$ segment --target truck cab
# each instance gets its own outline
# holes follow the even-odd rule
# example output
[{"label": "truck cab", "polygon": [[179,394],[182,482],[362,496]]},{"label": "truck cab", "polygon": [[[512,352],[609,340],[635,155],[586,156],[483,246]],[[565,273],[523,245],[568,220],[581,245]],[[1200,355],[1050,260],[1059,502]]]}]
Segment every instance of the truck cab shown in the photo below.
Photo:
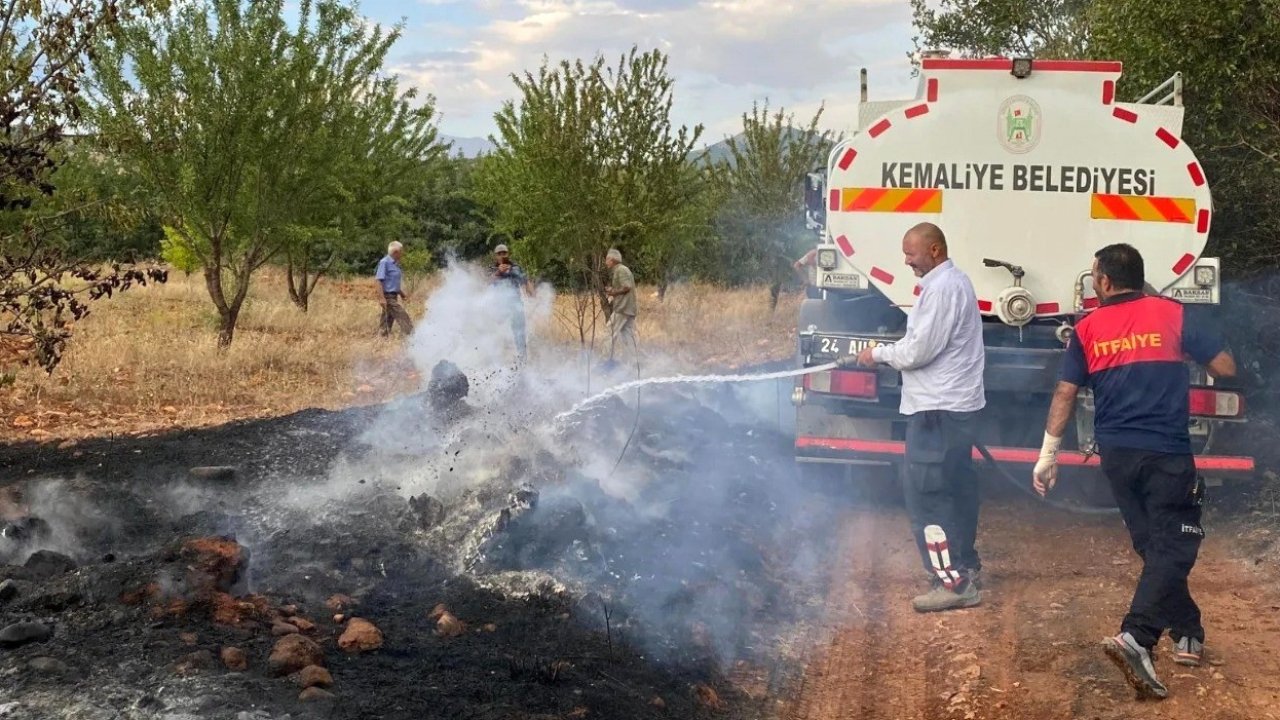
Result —
[{"label": "truck cab", "polygon": [[[1122,69],[1119,62],[1033,60],[1024,58],[959,59],[924,57],[915,98],[868,102],[864,70],[858,129],[830,151],[827,166],[809,177],[806,192],[808,225],[818,233],[814,290],[799,312],[797,356],[801,366],[816,366],[901,337],[920,288],[901,254],[901,237],[914,224],[931,221],[946,232],[952,261],[972,279],[984,324],[987,402],[979,439],[997,462],[1012,464],[1020,476],[1036,461],[1045,416],[1073,325],[1099,305],[1089,277],[1094,251],[1110,243],[1127,242],[1143,253],[1149,291],[1195,306],[1220,303],[1222,279],[1218,259],[1202,256],[1213,223],[1210,185],[1193,151],[1180,138],[1183,114],[1179,74],[1135,103],[1120,102],[1115,91]],[[889,367],[866,370],[823,370],[798,379],[793,395],[797,413],[796,458],[803,464],[894,466],[902,461],[905,418],[898,414],[900,376]],[[1216,387],[1204,371],[1189,362],[1193,437],[1199,470],[1211,483],[1255,471],[1252,458],[1212,455],[1213,434],[1223,423],[1244,421],[1244,399],[1236,392]],[[1109,503],[1093,452],[1092,395],[1083,389],[1060,466],[1081,470],[1079,488],[1088,502]]]}]

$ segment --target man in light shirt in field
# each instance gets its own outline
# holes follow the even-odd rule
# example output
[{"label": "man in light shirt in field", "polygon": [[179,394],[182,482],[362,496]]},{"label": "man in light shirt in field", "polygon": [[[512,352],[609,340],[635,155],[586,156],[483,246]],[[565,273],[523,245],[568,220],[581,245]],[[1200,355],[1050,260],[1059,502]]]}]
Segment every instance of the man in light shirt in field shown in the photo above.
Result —
[{"label": "man in light shirt in field", "polygon": [[610,272],[610,281],[604,292],[611,298],[612,310],[609,320],[610,338],[610,351],[606,367],[614,367],[622,351],[629,352],[634,359],[637,349],[635,325],[638,306],[636,298],[634,277],[630,269],[622,263],[621,251],[612,248],[607,253],[605,263]]},{"label": "man in light shirt in field", "polygon": [[406,336],[411,334],[414,326],[407,312],[399,301],[407,298],[402,289],[402,272],[399,262],[403,252],[403,246],[400,242],[394,241],[388,245],[387,254],[378,264],[375,276],[381,296],[383,309],[380,326],[381,335],[385,337],[389,336],[394,325],[398,323],[401,331]]},{"label": "man in light shirt in field", "polygon": [[[977,413],[985,406],[984,374],[985,360],[982,322],[971,280],[949,260],[946,237],[936,225],[924,222],[909,230],[902,241],[906,263],[920,279],[921,293],[909,317],[905,336],[899,342],[864,349],[855,360],[858,365],[869,367],[882,362],[902,372],[901,414],[907,416],[905,497],[915,539],[934,585],[931,591],[913,599],[916,611],[927,612],[973,607],[982,602],[977,585],[981,562],[975,547],[980,502],[978,480],[972,458]],[[928,526],[937,526],[946,534],[943,546],[951,562],[944,574],[932,558],[924,533]],[[852,358],[841,361],[847,367]]]}]

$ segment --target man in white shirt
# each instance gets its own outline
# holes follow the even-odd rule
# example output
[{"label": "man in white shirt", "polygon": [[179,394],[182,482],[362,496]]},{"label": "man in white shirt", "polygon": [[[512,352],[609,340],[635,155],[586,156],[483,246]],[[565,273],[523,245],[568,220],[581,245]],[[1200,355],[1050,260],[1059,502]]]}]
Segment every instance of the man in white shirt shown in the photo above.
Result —
[{"label": "man in white shirt", "polygon": [[[977,606],[981,600],[977,583],[981,562],[975,547],[979,510],[979,485],[972,458],[977,413],[985,406],[984,381],[985,356],[981,318],[971,280],[949,260],[945,235],[935,224],[922,223],[909,230],[902,241],[906,263],[920,279],[921,293],[908,319],[906,335],[896,343],[868,348],[857,356],[856,364],[869,367],[882,362],[902,372],[901,414],[907,415],[905,495],[913,532],[927,571],[934,580],[933,590],[912,600],[916,611],[927,612]],[[940,547],[937,538],[930,538],[935,553],[946,549],[953,572],[942,573],[932,559],[924,528],[937,525],[946,535]]]}]

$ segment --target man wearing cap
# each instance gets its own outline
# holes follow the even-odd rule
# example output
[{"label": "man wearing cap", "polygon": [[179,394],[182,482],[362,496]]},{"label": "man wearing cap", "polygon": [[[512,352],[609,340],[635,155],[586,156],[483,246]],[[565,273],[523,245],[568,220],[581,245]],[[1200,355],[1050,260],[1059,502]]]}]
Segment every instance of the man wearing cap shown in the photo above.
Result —
[{"label": "man wearing cap", "polygon": [[615,365],[619,347],[628,348],[634,353],[636,348],[636,334],[635,329],[637,310],[637,302],[635,296],[635,284],[633,274],[627,266],[623,265],[620,250],[610,249],[606,256],[605,263],[610,272],[610,283],[605,289],[605,294],[611,299],[612,311],[609,319],[610,337],[610,350],[607,366],[611,367]]},{"label": "man wearing cap", "polygon": [[400,299],[408,299],[402,289],[402,271],[399,263],[403,250],[402,242],[394,241],[388,245],[387,254],[378,264],[375,275],[381,296],[383,310],[380,323],[381,336],[385,337],[389,336],[394,325],[398,323],[401,331],[406,336],[412,333],[414,326],[407,312],[401,304]]},{"label": "man wearing cap", "polygon": [[494,285],[504,291],[503,297],[506,304],[515,341],[519,361],[523,362],[527,356],[526,327],[522,297],[522,293],[532,294],[532,290],[527,276],[521,267],[511,261],[509,248],[504,244],[500,244],[494,248],[495,264],[492,269],[491,280]]}]

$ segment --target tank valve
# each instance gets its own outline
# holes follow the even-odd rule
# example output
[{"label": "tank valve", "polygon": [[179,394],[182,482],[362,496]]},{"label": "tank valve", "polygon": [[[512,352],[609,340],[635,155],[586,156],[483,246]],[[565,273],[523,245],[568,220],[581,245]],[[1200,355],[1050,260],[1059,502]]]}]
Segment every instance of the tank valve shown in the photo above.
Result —
[{"label": "tank valve", "polygon": [[1067,345],[1074,334],[1074,328],[1072,325],[1064,323],[1055,330],[1055,335],[1057,338],[1064,346]]},{"label": "tank valve", "polygon": [[1002,291],[996,301],[996,312],[1001,321],[1010,326],[1021,327],[1030,322],[1035,317],[1035,302],[1029,291],[1022,287],[1014,286]]}]

